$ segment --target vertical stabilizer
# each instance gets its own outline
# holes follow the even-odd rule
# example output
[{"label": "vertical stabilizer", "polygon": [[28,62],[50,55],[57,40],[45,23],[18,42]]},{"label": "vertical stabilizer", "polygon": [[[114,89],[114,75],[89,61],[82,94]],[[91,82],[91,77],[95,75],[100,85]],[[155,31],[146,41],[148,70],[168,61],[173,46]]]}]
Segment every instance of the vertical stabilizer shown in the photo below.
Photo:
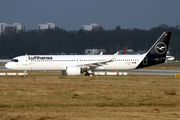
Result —
[{"label": "vertical stabilizer", "polygon": [[164,63],[166,59],[166,54],[168,49],[171,33],[172,32],[164,32],[154,44],[145,54],[145,56],[143,60],[138,66],[137,68],[140,68],[154,65],[162,63]]}]

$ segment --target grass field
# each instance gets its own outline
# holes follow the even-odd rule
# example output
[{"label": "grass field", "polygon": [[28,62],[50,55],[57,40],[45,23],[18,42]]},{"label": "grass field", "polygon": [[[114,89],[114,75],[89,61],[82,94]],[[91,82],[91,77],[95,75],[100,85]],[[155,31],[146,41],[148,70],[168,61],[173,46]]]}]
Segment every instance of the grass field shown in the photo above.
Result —
[{"label": "grass field", "polygon": [[61,76],[60,73],[42,72],[29,72],[29,74],[26,78],[19,76],[0,76],[0,120],[90,120],[88,119],[97,120],[101,119],[106,120],[121,120],[119,119],[127,120],[131,119],[136,120],[153,120],[151,119],[160,120],[180,120],[180,78],[172,76],[155,76],[139,75],[117,76],[95,76],[91,77],[79,76]]},{"label": "grass field", "polygon": [[[61,76],[59,72],[28,72],[29,75],[25,78],[21,76],[0,76],[0,120],[90,120],[88,119],[97,120],[101,119],[106,120],[118,120],[120,119],[127,120],[131,119],[136,120],[150,120],[154,119],[159,120],[180,120],[180,77],[168,76],[157,76],[139,75],[117,76],[95,76],[91,77],[79,76]],[[162,64],[151,67],[144,69],[165,69],[169,70],[172,69],[176,70],[180,70],[180,63],[165,63],[167,64]]]}]

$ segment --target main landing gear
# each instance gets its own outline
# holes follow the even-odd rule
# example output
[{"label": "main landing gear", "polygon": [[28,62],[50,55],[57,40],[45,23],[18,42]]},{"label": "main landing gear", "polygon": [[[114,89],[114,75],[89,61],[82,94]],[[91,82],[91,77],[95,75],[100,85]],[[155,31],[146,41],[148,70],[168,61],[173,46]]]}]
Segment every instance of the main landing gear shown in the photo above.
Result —
[{"label": "main landing gear", "polygon": [[85,76],[93,76],[92,72],[89,68],[89,70],[87,70]]},{"label": "main landing gear", "polygon": [[91,73],[86,72],[85,76],[93,76],[93,74]]}]

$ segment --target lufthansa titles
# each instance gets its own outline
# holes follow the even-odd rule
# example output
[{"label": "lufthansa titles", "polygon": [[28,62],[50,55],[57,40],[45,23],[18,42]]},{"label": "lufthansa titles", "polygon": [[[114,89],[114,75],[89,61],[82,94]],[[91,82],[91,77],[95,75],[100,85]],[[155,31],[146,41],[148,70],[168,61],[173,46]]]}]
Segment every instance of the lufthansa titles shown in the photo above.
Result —
[{"label": "lufthansa titles", "polygon": [[52,60],[53,58],[53,57],[41,56],[43,57],[38,56],[34,56],[34,57],[29,56],[28,59],[31,60]]}]

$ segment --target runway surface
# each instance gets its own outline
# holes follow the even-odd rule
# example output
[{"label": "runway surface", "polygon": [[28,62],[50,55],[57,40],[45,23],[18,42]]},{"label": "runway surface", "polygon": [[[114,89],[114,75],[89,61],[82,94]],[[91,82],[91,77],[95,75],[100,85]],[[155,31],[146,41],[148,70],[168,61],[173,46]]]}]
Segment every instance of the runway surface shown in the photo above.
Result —
[{"label": "runway surface", "polygon": [[[171,75],[180,74],[180,70],[161,70],[147,69],[135,69],[135,70],[121,71],[118,72],[128,72],[126,73],[131,74],[146,75]],[[10,70],[5,68],[5,66],[0,66],[0,71],[10,71]],[[52,72],[56,72],[58,71],[54,71]]]},{"label": "runway surface", "polygon": [[180,70],[161,70],[147,69],[138,69],[134,70],[125,71],[129,73],[127,74],[131,74],[146,75],[171,75],[180,74]]},{"label": "runway surface", "polygon": [[4,67],[6,66],[0,66],[0,71],[7,71],[10,70]]}]

